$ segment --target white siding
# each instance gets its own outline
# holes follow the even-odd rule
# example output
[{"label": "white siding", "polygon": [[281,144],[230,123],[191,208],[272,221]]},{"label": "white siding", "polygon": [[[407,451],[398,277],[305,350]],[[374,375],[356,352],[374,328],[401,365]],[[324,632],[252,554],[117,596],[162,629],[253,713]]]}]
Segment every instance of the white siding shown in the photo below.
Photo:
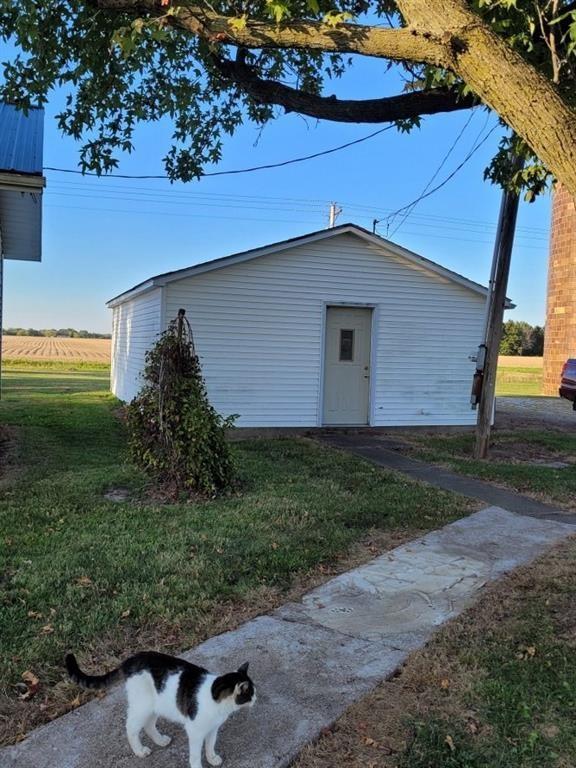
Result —
[{"label": "white siding", "polygon": [[121,400],[130,401],[137,393],[141,385],[140,374],[144,366],[146,352],[153,344],[161,328],[161,288],[157,288],[149,292],[117,306],[113,309],[111,391]]},{"label": "white siding", "polygon": [[[325,313],[327,304],[350,303],[374,306],[374,314],[370,422],[374,426],[413,425],[473,425],[476,413],[470,409],[469,396],[474,365],[467,358],[480,342],[485,299],[480,294],[347,233],[320,241],[166,284],[164,326],[183,306],[191,323],[212,403],[224,415],[239,413],[238,426],[315,426],[320,425]],[[132,378],[142,359],[145,340],[139,340],[137,361],[130,361]]]}]

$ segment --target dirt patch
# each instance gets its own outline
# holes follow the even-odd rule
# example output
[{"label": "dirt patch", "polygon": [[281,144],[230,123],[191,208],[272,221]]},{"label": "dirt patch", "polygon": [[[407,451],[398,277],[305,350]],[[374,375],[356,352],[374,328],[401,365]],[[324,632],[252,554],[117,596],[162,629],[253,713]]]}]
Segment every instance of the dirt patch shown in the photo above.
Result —
[{"label": "dirt patch", "polygon": [[[416,724],[423,720],[437,720],[453,724],[455,731],[469,734],[473,740],[490,738],[491,728],[469,704],[475,698],[470,694],[487,672],[475,661],[488,633],[504,638],[513,633],[521,611],[525,608],[527,595],[537,598],[547,606],[557,626],[558,636],[575,646],[576,614],[573,598],[576,538],[571,538],[532,564],[519,569],[487,589],[478,603],[459,617],[443,627],[423,650],[413,653],[395,677],[383,683],[372,693],[352,706],[333,726],[325,731],[316,743],[306,747],[291,768],[332,768],[343,764],[348,768],[395,768],[403,754],[414,739]],[[540,723],[542,732],[552,733],[557,726],[553,723]],[[527,647],[527,655],[538,651]],[[557,765],[573,765],[571,761]]]},{"label": "dirt patch", "polygon": [[519,434],[519,440],[513,442],[502,440],[494,439],[490,451],[490,460],[503,462],[503,461],[521,464],[544,465],[548,465],[556,463],[561,463],[567,466],[576,463],[576,457],[570,454],[566,454],[545,446],[521,442],[521,437]]},{"label": "dirt patch", "polygon": [[[139,627],[131,626],[129,621],[124,622],[92,646],[84,649],[80,657],[81,664],[91,672],[116,667],[120,661],[138,650],[153,649],[176,654],[220,633],[235,629],[248,620],[271,611],[288,602],[300,599],[302,595],[341,573],[356,567],[385,552],[422,535],[424,531],[373,531],[353,546],[346,554],[331,563],[319,565],[295,581],[288,591],[266,586],[254,591],[245,600],[222,603],[206,614],[202,623],[189,626],[170,624],[157,624]],[[95,694],[81,690],[65,678],[64,673],[54,669],[53,680],[40,682],[38,692],[29,700],[20,700],[16,691],[0,691],[0,745],[12,744],[23,739],[32,729],[52,720],[94,698]]]}]

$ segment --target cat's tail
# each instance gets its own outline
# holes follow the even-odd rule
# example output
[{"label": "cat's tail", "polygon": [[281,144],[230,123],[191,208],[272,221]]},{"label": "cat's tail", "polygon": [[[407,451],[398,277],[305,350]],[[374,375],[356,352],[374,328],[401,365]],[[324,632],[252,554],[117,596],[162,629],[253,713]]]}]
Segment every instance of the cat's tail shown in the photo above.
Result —
[{"label": "cat's tail", "polygon": [[79,667],[76,659],[73,654],[66,654],[65,661],[66,668],[71,679],[77,684],[88,689],[100,689],[105,688],[119,680],[122,675],[122,669],[119,667],[103,675],[98,675],[94,676],[85,674]]}]

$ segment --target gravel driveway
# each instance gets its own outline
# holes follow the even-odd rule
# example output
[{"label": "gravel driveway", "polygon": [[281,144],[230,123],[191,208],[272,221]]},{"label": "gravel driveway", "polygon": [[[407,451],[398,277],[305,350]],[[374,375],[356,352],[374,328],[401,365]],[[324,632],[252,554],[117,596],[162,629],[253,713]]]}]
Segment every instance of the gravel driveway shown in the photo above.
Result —
[{"label": "gravel driveway", "polygon": [[509,396],[505,397],[498,397],[496,401],[496,425],[501,427],[520,426],[524,422],[530,426],[552,427],[556,429],[560,427],[572,431],[576,431],[576,413],[572,408],[572,403],[557,397],[516,397]]}]

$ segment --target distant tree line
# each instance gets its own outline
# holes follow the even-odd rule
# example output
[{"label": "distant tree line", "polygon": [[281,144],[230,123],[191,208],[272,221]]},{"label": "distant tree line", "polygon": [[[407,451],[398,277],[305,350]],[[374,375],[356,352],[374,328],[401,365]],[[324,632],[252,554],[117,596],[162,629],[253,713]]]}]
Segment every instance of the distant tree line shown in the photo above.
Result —
[{"label": "distant tree line", "polygon": [[524,321],[519,321],[509,320],[504,323],[502,338],[500,346],[500,354],[504,355],[521,356],[542,356],[544,347],[544,336],[545,328],[538,326],[533,326]]},{"label": "distant tree line", "polygon": [[111,334],[92,333],[85,330],[77,330],[72,328],[58,329],[52,329],[12,328],[3,329],[3,334],[7,336],[24,336],[47,337],[75,338],[92,339],[106,339],[111,338]]}]

